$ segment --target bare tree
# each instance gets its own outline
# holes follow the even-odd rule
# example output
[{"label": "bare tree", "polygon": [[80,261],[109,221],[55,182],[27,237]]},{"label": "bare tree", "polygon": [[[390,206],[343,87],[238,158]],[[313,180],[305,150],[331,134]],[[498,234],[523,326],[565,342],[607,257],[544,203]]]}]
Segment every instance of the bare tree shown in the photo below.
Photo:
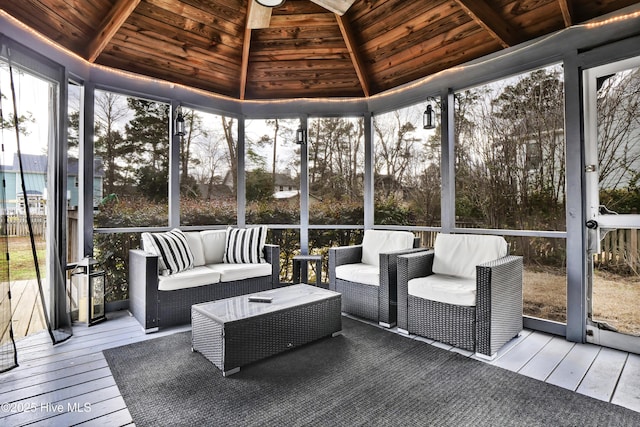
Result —
[{"label": "bare tree", "polygon": [[412,168],[419,156],[418,150],[420,139],[415,136],[416,126],[412,123],[416,123],[415,110],[396,110],[384,119],[379,118],[374,121],[374,130],[376,137],[374,173],[376,177],[384,176],[388,179],[379,179],[380,183],[377,187],[377,192],[382,191],[382,195],[386,198],[402,188],[408,178],[406,175]]},{"label": "bare tree", "polygon": [[361,182],[363,166],[362,152],[364,132],[364,125],[361,118],[320,118],[312,120],[309,130],[309,183],[312,194],[328,197],[338,200],[342,199],[357,200],[362,198],[362,187]]},{"label": "bare tree", "polygon": [[456,202],[457,214],[473,219],[482,220],[485,226],[500,228],[557,228],[564,216],[564,204],[565,182],[563,85],[560,78],[561,70],[557,67],[548,67],[500,83],[494,83],[475,89],[456,94]]},{"label": "bare tree", "polygon": [[187,182],[189,179],[189,167],[191,163],[198,163],[199,160],[192,155],[192,145],[201,138],[208,139],[208,132],[203,125],[203,119],[201,115],[193,109],[190,109],[185,111],[186,134],[182,137],[180,149],[181,155],[180,159],[181,165],[181,182]]},{"label": "bare tree", "polygon": [[226,147],[224,134],[217,134],[213,132],[207,132],[207,138],[200,138],[195,143],[194,155],[198,160],[193,169],[193,178],[199,183],[206,185],[207,190],[206,194],[202,194],[205,198],[210,199],[213,195],[214,185],[222,183],[222,172],[227,169],[229,156],[226,152]]},{"label": "bare tree", "polygon": [[230,117],[220,116],[222,127],[224,134],[224,140],[226,143],[228,159],[228,165],[232,175],[234,194],[237,190],[237,185],[238,171],[237,167],[238,155],[238,148],[237,141],[234,137],[233,127],[237,125],[235,119]]},{"label": "bare tree", "polygon": [[640,176],[640,145],[637,141],[640,136],[640,69],[622,72],[600,79],[597,97],[598,143],[599,179],[602,189],[614,189],[622,187],[636,186]]}]

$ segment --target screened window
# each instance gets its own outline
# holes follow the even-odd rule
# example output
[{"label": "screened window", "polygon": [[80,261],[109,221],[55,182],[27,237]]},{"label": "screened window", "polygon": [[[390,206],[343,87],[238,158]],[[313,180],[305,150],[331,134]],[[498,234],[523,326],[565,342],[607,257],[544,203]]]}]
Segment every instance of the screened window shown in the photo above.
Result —
[{"label": "screened window", "polygon": [[324,225],[339,224],[358,225],[363,224],[364,216],[363,206],[364,154],[364,119],[360,117],[342,117],[338,118],[315,118],[308,121],[309,181],[309,224]]},{"label": "screened window", "polygon": [[[300,224],[300,148],[296,143],[296,131],[299,125],[299,120],[283,119],[270,119],[268,120],[247,120],[245,124],[246,146],[245,160],[246,164],[245,178],[246,182],[247,224]],[[292,188],[290,190],[280,191],[280,186]]]},{"label": "screened window", "polygon": [[[439,226],[441,213],[441,177],[440,168],[441,152],[440,143],[441,137],[440,120],[435,119],[436,129],[423,129],[423,116],[428,104],[422,103],[374,117],[374,157],[375,224],[390,225]],[[439,102],[430,102],[436,117],[440,114]]]},{"label": "screened window", "polygon": [[237,223],[237,119],[204,112],[183,107],[186,133],[182,138],[180,146],[180,225],[229,225]]},{"label": "screened window", "polygon": [[169,108],[168,104],[120,95],[112,92],[95,91],[95,130],[94,155],[96,167],[94,169],[94,193],[96,197],[102,195],[95,218],[95,227],[162,226],[168,225]]},{"label": "screened window", "polygon": [[564,91],[562,66],[555,65],[455,93],[455,108],[456,222],[457,227],[562,231],[566,230],[565,205]]}]

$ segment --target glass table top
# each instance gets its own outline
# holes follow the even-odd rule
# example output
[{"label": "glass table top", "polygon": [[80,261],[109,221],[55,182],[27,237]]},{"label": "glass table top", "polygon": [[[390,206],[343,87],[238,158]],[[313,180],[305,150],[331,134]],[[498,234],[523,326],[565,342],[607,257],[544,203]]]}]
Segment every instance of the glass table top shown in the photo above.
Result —
[{"label": "glass table top", "polygon": [[[339,293],[321,288],[304,284],[298,284],[275,289],[194,305],[193,308],[203,314],[219,322],[224,323],[248,318],[315,302],[334,297],[339,296]],[[271,303],[249,301],[250,296],[272,297]]]}]

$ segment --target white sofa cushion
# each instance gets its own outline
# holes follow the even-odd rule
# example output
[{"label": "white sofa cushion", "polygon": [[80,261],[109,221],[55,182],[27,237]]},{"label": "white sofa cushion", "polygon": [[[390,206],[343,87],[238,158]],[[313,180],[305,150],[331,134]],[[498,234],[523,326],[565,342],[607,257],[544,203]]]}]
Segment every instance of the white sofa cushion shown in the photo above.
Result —
[{"label": "white sofa cushion", "polygon": [[181,289],[194,287],[212,284],[220,282],[220,273],[206,267],[200,266],[191,269],[176,273],[169,276],[159,276],[158,290],[165,291]]},{"label": "white sofa cushion", "polygon": [[271,275],[272,271],[272,265],[267,263],[229,264],[222,263],[218,264],[213,264],[205,266],[210,270],[220,274],[220,282],[227,282]]},{"label": "white sofa cushion", "polygon": [[476,306],[476,280],[466,278],[436,274],[429,275],[431,276],[417,278],[409,280],[408,285],[408,294],[424,299],[463,306]]},{"label": "white sofa cushion", "polygon": [[225,250],[226,234],[226,230],[209,230],[201,231],[200,233],[202,240],[204,256],[204,265],[222,263]]},{"label": "white sofa cushion", "polygon": [[172,229],[171,231],[162,233],[150,233],[146,232],[141,234],[144,249],[148,252],[158,255],[158,262],[161,275],[172,274],[192,268],[194,264],[194,258],[184,233],[178,229]]},{"label": "white sofa cushion", "polygon": [[507,243],[504,238],[500,236],[478,235],[454,234],[437,234],[434,248],[434,259],[432,269],[434,273],[462,277],[471,279],[475,279],[476,275],[476,266],[486,262],[498,259],[507,255],[508,247]]},{"label": "white sofa cushion", "polygon": [[185,237],[193,255],[194,259],[193,263],[194,267],[201,266],[205,265],[205,259],[203,245],[202,241],[201,232],[195,231],[189,232],[184,232]]},{"label": "white sofa cushion", "polygon": [[267,226],[260,226],[242,229],[229,227],[227,231],[225,252],[223,260],[224,263],[233,264],[260,263],[264,263],[264,249],[267,231]]},{"label": "white sofa cushion", "polygon": [[414,237],[413,233],[405,231],[379,230],[365,230],[362,245],[362,255],[361,262],[365,264],[379,266],[380,254],[405,249],[410,249],[413,247]]},{"label": "white sofa cushion", "polygon": [[335,269],[336,278],[353,282],[376,286],[379,286],[379,266],[361,263],[356,263],[352,264],[348,264],[337,266]]}]

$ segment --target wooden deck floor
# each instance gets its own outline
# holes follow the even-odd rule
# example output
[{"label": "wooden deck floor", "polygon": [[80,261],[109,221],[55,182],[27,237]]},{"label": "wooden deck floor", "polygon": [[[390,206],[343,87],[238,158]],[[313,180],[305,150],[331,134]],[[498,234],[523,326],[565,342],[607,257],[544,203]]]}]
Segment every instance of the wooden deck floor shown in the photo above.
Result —
[{"label": "wooden deck floor", "polygon": [[11,292],[12,323],[14,338],[19,339],[32,334],[40,332],[46,328],[39,295],[37,281],[35,280],[22,280],[20,281],[13,281],[10,286]]},{"label": "wooden deck floor", "polygon": [[[20,367],[0,375],[0,425],[15,426],[30,425],[39,426],[84,425],[115,426],[132,425],[133,421],[102,353],[103,349],[119,346],[191,329],[187,326],[145,335],[136,321],[125,312],[111,314],[108,321],[89,328],[83,325],[74,327],[74,337],[67,342],[54,347],[50,344],[47,334],[43,332],[18,341]],[[640,412],[640,356],[587,344],[570,343],[561,338],[526,330],[520,337],[507,344],[491,364]],[[431,344],[472,357],[469,353],[436,342]]]}]

